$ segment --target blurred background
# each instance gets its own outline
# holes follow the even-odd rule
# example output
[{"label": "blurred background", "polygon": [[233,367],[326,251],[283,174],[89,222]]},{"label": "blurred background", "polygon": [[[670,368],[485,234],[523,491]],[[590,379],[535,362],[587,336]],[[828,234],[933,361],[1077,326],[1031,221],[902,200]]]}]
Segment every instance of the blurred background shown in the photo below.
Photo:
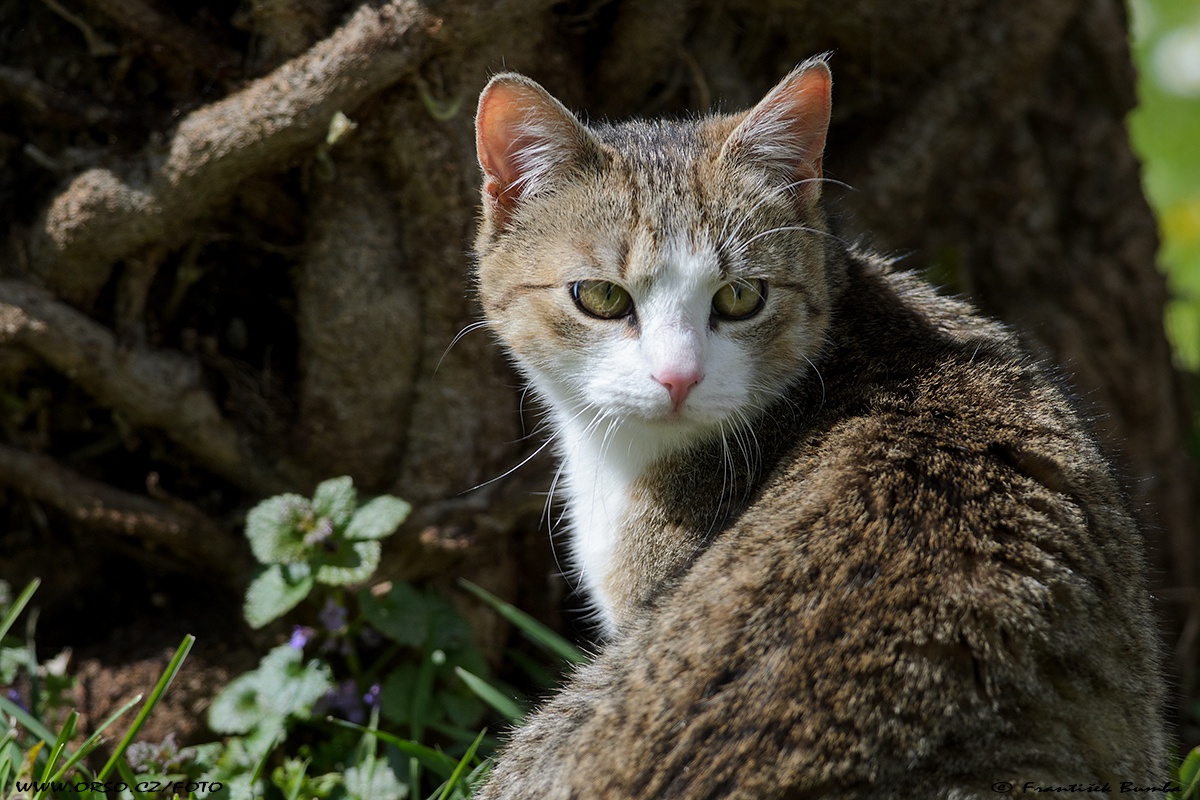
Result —
[{"label": "blurred background", "polygon": [[1160,224],[1162,239],[1160,263],[1169,280],[1171,297],[1166,313],[1168,331],[1180,365],[1193,374],[1200,369],[1200,4],[1194,0],[1130,0],[1133,52],[1138,65],[1139,105],[1128,118],[1134,145],[1144,161],[1143,182]]}]

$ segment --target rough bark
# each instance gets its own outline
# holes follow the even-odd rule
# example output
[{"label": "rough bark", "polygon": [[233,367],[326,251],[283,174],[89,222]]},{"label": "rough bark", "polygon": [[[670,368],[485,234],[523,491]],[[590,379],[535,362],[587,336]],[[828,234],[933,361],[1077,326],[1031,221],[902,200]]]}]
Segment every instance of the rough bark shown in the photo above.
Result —
[{"label": "rough bark", "polygon": [[[1144,517],[1179,675],[1190,692],[1200,618],[1196,577],[1196,481],[1185,452],[1190,414],[1161,329],[1164,283],[1153,267],[1157,236],[1122,120],[1135,97],[1120,0],[1031,0],[1013,5],[982,0],[701,2],[444,2],[318,3],[254,0],[238,19],[189,20],[143,0],[87,0],[80,21],[123,51],[112,67],[46,6],[8,1],[0,9],[12,29],[52,30],[72,47],[48,48],[1,31],[0,109],[0,159],[0,207],[10,246],[0,285],[0,380],[17,410],[0,422],[0,482],[57,514],[52,524],[139,541],[215,567],[230,556],[241,512],[259,497],[346,472],[368,491],[395,491],[421,508],[394,545],[388,569],[406,577],[465,574],[532,607],[543,603],[552,566],[533,542],[552,471],[544,454],[500,480],[534,450],[515,379],[477,321],[468,256],[478,200],[470,111],[487,76],[502,68],[524,71],[593,118],[745,107],[800,59],[831,50],[836,109],[825,169],[854,190],[827,189],[834,207],[847,210],[846,232],[908,256],[1013,325],[1073,379],[1122,465]],[[359,126],[339,139],[328,134],[338,111]],[[144,489],[149,471],[160,476],[167,501]],[[35,386],[49,370],[62,376],[53,393]],[[255,32],[254,46],[239,43],[238,27]]]}]

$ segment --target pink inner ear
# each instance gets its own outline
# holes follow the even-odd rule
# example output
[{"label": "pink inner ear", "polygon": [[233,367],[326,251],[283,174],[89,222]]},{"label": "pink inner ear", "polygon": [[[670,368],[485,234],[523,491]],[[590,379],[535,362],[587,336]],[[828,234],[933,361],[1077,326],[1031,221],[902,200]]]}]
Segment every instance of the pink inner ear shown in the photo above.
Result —
[{"label": "pink inner ear", "polygon": [[793,146],[799,161],[811,167],[811,177],[821,177],[822,157],[829,123],[831,107],[831,77],[827,68],[822,64],[818,67],[809,68],[781,87],[785,90],[780,101],[783,105],[783,115],[787,122],[787,130],[794,141]]},{"label": "pink inner ear", "polygon": [[518,75],[504,75],[496,78],[485,89],[480,99],[476,120],[477,152],[485,176],[483,195],[495,222],[503,227],[523,199],[544,189],[579,156],[582,129],[572,115],[538,85]]},{"label": "pink inner ear", "polygon": [[[822,173],[822,158],[831,110],[831,76],[824,62],[817,62],[799,68],[781,82],[756,106],[749,112],[726,142],[724,149],[726,153],[778,170],[795,181],[821,177]],[[817,183],[810,183],[800,188],[802,194],[816,194]]]},{"label": "pink inner ear", "polygon": [[519,179],[520,173],[517,155],[521,149],[520,128],[528,112],[522,103],[522,93],[514,84],[499,82],[489,86],[481,97],[476,120],[478,157],[485,175],[484,190],[485,198],[499,207],[510,207],[516,200],[513,190]]},{"label": "pink inner ear", "polygon": [[476,120],[477,134],[477,150],[480,163],[488,177],[498,182],[502,187],[510,185],[517,179],[518,170],[513,155],[520,150],[519,141],[521,124],[530,110],[521,101],[521,94],[513,85],[501,82],[490,85],[481,97]]}]

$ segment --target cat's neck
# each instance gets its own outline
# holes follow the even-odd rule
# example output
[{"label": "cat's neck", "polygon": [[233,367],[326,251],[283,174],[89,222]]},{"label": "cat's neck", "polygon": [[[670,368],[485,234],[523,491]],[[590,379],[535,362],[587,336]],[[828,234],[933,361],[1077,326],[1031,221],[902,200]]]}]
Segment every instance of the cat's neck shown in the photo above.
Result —
[{"label": "cat's neck", "polygon": [[650,471],[672,455],[689,449],[712,433],[696,426],[666,426],[603,419],[591,410],[576,408],[547,394],[550,402],[562,467],[561,487],[566,505],[572,581],[590,603],[603,633],[610,636],[617,628],[619,603],[627,568],[622,557],[622,541],[644,526],[644,510],[649,498],[639,491]]}]

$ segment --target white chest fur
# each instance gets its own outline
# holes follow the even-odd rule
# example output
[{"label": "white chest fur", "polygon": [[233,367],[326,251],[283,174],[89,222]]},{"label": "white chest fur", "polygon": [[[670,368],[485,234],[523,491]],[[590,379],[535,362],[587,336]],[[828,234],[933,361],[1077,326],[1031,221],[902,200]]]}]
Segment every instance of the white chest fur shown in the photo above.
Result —
[{"label": "white chest fur", "polygon": [[614,600],[607,585],[615,568],[614,554],[624,528],[628,525],[633,485],[656,455],[650,447],[621,430],[607,430],[603,424],[594,429],[577,419],[559,428],[567,516],[572,575],[593,606],[597,618],[606,634],[614,630]]}]

